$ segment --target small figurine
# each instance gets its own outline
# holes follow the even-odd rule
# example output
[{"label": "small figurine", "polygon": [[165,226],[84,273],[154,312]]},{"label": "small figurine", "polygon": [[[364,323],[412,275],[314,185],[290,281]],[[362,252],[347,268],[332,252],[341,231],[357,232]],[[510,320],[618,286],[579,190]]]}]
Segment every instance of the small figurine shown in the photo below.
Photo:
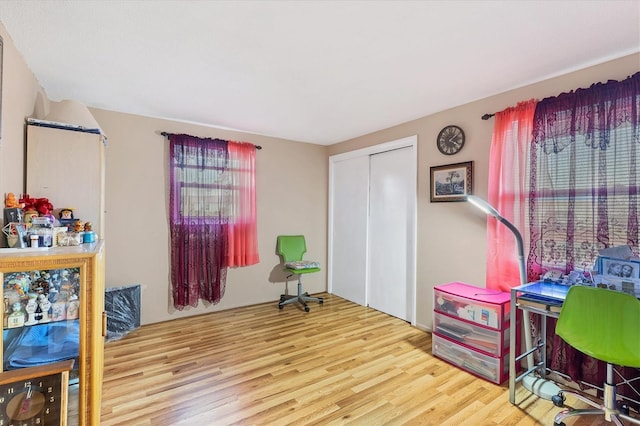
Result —
[{"label": "small figurine", "polygon": [[78,233],[84,231],[84,223],[80,220],[76,220],[74,223],[73,231]]},{"label": "small figurine", "polygon": [[23,215],[23,219],[24,223],[30,226],[32,223],[32,218],[34,217],[38,217],[38,212],[33,209],[29,209],[25,211]]},{"label": "small figurine", "polygon": [[61,209],[59,213],[59,219],[63,220],[67,220],[74,219],[73,210],[74,209],[68,208],[63,208],[65,209]]},{"label": "small figurine", "polygon": [[66,319],[66,303],[63,301],[58,301],[52,304],[52,320],[55,321],[61,321]]},{"label": "small figurine", "polygon": [[12,312],[8,318],[8,328],[12,328],[21,327],[24,325],[24,319],[25,321],[24,313],[22,310],[22,306],[20,302],[12,304]]},{"label": "small figurine", "polygon": [[5,208],[23,208],[25,204],[21,204],[18,200],[14,193],[10,192],[6,194],[5,201]]},{"label": "small figurine", "polygon": [[36,299],[37,296],[34,294],[29,294],[29,298],[25,309],[28,315],[28,318],[24,325],[32,325],[37,324],[37,321],[35,315],[36,311],[38,307]]},{"label": "small figurine", "polygon": [[84,231],[87,232],[91,232],[92,230],[92,223],[90,222],[86,222],[84,225]]},{"label": "small figurine", "polygon": [[40,323],[47,323],[51,321],[49,317],[49,311],[51,307],[51,303],[48,299],[46,295],[42,294],[41,293],[38,297],[38,302],[42,317],[41,316]]},{"label": "small figurine", "polygon": [[76,295],[72,295],[68,304],[67,308],[66,319],[70,320],[75,319],[77,319],[79,314],[79,301]]}]

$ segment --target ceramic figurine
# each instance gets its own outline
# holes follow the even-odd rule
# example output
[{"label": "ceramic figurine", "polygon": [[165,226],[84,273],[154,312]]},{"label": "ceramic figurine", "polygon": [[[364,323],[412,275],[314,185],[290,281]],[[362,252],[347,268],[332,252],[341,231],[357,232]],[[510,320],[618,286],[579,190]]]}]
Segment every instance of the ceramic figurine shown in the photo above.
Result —
[{"label": "ceramic figurine", "polygon": [[25,318],[21,303],[17,302],[12,305],[12,312],[8,318],[8,328],[23,327]]},{"label": "ceramic figurine", "polygon": [[29,297],[27,304],[25,309],[28,315],[28,318],[24,325],[33,325],[38,323],[35,317],[35,313],[38,307],[36,299],[37,296],[30,294]]},{"label": "ceramic figurine", "polygon": [[75,319],[77,319],[79,315],[79,301],[76,295],[72,295],[70,299],[68,304],[66,318],[70,320]]},{"label": "ceramic figurine", "polygon": [[61,321],[66,319],[66,303],[63,301],[58,301],[52,304],[52,318],[50,318],[54,321]]},{"label": "ceramic figurine", "polygon": [[40,323],[47,323],[51,321],[50,317],[49,316],[49,311],[51,307],[51,302],[50,302],[45,294],[40,294],[38,297],[38,302],[42,317],[41,316]]}]

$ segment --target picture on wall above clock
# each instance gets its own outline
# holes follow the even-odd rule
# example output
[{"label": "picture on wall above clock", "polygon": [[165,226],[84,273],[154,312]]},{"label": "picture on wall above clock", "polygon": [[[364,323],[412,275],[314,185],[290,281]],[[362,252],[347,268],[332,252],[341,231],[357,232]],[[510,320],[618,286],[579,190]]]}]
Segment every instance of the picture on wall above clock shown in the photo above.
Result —
[{"label": "picture on wall above clock", "polygon": [[436,141],[437,147],[442,154],[449,155],[453,155],[459,152],[463,148],[465,141],[465,134],[461,127],[454,125],[446,125],[439,133]]}]

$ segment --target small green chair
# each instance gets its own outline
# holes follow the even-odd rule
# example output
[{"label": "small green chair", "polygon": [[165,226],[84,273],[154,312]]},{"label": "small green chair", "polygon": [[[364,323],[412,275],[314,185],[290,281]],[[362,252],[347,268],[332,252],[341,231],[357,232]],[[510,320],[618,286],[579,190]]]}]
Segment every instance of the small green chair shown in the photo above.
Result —
[{"label": "small green chair", "polygon": [[299,302],[303,305],[305,312],[309,312],[310,309],[306,302],[318,302],[323,305],[323,298],[317,297],[312,297],[307,293],[302,292],[301,276],[305,274],[314,273],[321,270],[317,262],[303,260],[303,255],[307,252],[305,238],[303,235],[281,235],[277,237],[277,253],[281,256],[284,263],[285,270],[289,273],[287,279],[295,275],[298,277],[298,286],[297,295],[281,294],[278,309],[283,309],[284,305],[292,303]]},{"label": "small green chair", "polygon": [[621,419],[640,425],[640,419],[628,416],[628,411],[623,404],[618,405],[614,375],[614,365],[640,368],[640,301],[632,295],[613,290],[576,285],[570,288],[562,307],[556,326],[556,332],[566,343],[585,354],[607,363],[606,381],[604,385],[604,396],[601,404],[573,391],[562,391],[552,399],[556,406],[564,406],[565,394],[570,394],[596,408],[592,409],[567,409],[556,415],[553,423],[557,426],[564,425],[563,421],[566,417],[581,415],[603,415],[607,421],[622,426]]}]

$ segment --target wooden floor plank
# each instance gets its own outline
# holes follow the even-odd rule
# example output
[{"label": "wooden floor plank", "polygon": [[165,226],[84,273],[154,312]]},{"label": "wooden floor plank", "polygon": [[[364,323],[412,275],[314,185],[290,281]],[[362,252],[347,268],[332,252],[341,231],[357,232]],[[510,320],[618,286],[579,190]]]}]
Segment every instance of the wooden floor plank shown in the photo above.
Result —
[{"label": "wooden floor plank", "polygon": [[[401,320],[325,293],[323,305],[311,304],[309,314],[291,305],[279,310],[276,302],[235,309],[143,326],[121,339],[106,344],[101,425],[197,425],[433,425],[552,425],[554,415],[561,410],[550,402],[527,396],[525,389],[518,389],[519,407],[509,404],[507,386],[487,382],[448,364],[431,354],[431,333],[422,331]],[[595,419],[567,420],[567,426],[592,426],[606,423]]]}]

